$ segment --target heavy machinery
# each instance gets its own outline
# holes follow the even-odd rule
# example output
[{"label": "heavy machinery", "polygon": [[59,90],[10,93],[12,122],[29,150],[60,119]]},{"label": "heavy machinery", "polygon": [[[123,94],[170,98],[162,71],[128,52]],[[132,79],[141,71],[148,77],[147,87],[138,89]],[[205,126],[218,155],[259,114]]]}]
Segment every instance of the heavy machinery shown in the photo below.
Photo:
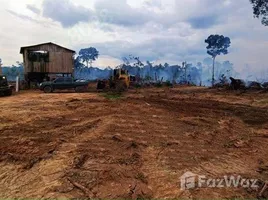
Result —
[{"label": "heavy machinery", "polygon": [[11,96],[12,94],[12,89],[8,84],[8,82],[6,76],[0,75],[0,95],[7,96]]},{"label": "heavy machinery", "polygon": [[122,92],[128,89],[130,85],[130,77],[127,70],[122,69],[120,68],[116,68],[118,69],[114,69],[113,74],[108,81],[103,81],[105,80],[98,81],[97,89],[100,90],[106,89],[108,87],[113,90],[117,91],[118,92]]}]

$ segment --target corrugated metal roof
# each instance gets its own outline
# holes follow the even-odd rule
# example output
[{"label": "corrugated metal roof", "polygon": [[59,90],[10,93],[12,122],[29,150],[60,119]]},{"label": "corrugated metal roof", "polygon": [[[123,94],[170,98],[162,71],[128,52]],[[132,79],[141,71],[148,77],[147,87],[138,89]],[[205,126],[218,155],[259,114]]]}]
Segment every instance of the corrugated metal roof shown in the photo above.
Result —
[{"label": "corrugated metal roof", "polygon": [[24,51],[24,49],[35,47],[37,47],[43,45],[55,45],[59,47],[64,49],[73,53],[75,53],[75,51],[61,46],[51,42],[47,42],[49,43],[45,43],[29,46],[21,47],[20,52],[22,55]]}]

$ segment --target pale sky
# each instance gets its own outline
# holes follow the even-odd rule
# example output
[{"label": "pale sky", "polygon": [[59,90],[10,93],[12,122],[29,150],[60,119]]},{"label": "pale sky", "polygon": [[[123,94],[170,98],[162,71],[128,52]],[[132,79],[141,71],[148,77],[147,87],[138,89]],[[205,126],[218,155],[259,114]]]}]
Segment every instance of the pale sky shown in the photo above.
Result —
[{"label": "pale sky", "polygon": [[165,62],[172,64],[179,64],[184,60],[195,63],[207,57],[205,39],[211,34],[220,34],[230,37],[232,42],[229,55],[217,57],[219,61],[228,60],[235,64],[236,70],[240,72],[244,70],[246,64],[250,65],[252,70],[259,72],[267,72],[268,53],[268,27],[263,26],[259,19],[254,18],[249,0],[0,0],[0,57],[5,65],[15,64],[16,61],[22,61],[22,57],[19,53],[19,47],[48,42],[53,42],[79,52],[80,48],[95,47],[100,51],[100,59],[93,65],[102,67],[109,66],[114,66],[122,63],[122,57],[132,54],[139,57],[143,60],[148,60],[156,63]]}]

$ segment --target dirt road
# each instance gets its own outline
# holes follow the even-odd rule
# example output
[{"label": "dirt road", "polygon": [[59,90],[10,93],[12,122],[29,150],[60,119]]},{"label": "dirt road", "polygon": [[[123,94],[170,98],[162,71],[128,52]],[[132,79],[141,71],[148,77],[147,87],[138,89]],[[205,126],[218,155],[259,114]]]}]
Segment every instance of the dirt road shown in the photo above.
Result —
[{"label": "dirt road", "polygon": [[117,99],[106,98],[103,94],[93,93],[78,94],[74,93],[65,93],[45,94],[35,91],[23,92],[14,96],[0,99],[0,197],[5,198],[25,197],[32,198],[50,197],[83,198],[190,198],[253,198],[257,196],[258,190],[240,187],[236,188],[210,188],[206,187],[182,191],[180,187],[180,177],[188,171],[211,178],[218,178],[228,175],[240,175],[245,178],[256,179],[263,181],[268,180],[268,94],[253,92],[242,94],[234,92],[223,92],[201,88],[190,87],[188,88],[158,89],[143,89],[130,91],[122,97]]}]

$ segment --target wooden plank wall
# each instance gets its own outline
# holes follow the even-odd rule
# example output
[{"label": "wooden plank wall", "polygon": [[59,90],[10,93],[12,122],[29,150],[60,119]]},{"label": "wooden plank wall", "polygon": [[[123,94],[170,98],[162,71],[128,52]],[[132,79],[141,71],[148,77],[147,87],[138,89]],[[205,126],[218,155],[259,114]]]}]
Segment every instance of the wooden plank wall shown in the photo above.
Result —
[{"label": "wooden plank wall", "polygon": [[[65,49],[52,44],[45,44],[47,45],[42,45],[25,49],[24,50],[23,59],[24,57],[25,69],[25,73],[33,72],[50,73],[73,73],[74,68],[73,53]],[[48,51],[49,53],[49,61],[48,63],[42,62],[43,63],[37,62],[32,62],[28,60],[28,52],[31,51]]]}]

